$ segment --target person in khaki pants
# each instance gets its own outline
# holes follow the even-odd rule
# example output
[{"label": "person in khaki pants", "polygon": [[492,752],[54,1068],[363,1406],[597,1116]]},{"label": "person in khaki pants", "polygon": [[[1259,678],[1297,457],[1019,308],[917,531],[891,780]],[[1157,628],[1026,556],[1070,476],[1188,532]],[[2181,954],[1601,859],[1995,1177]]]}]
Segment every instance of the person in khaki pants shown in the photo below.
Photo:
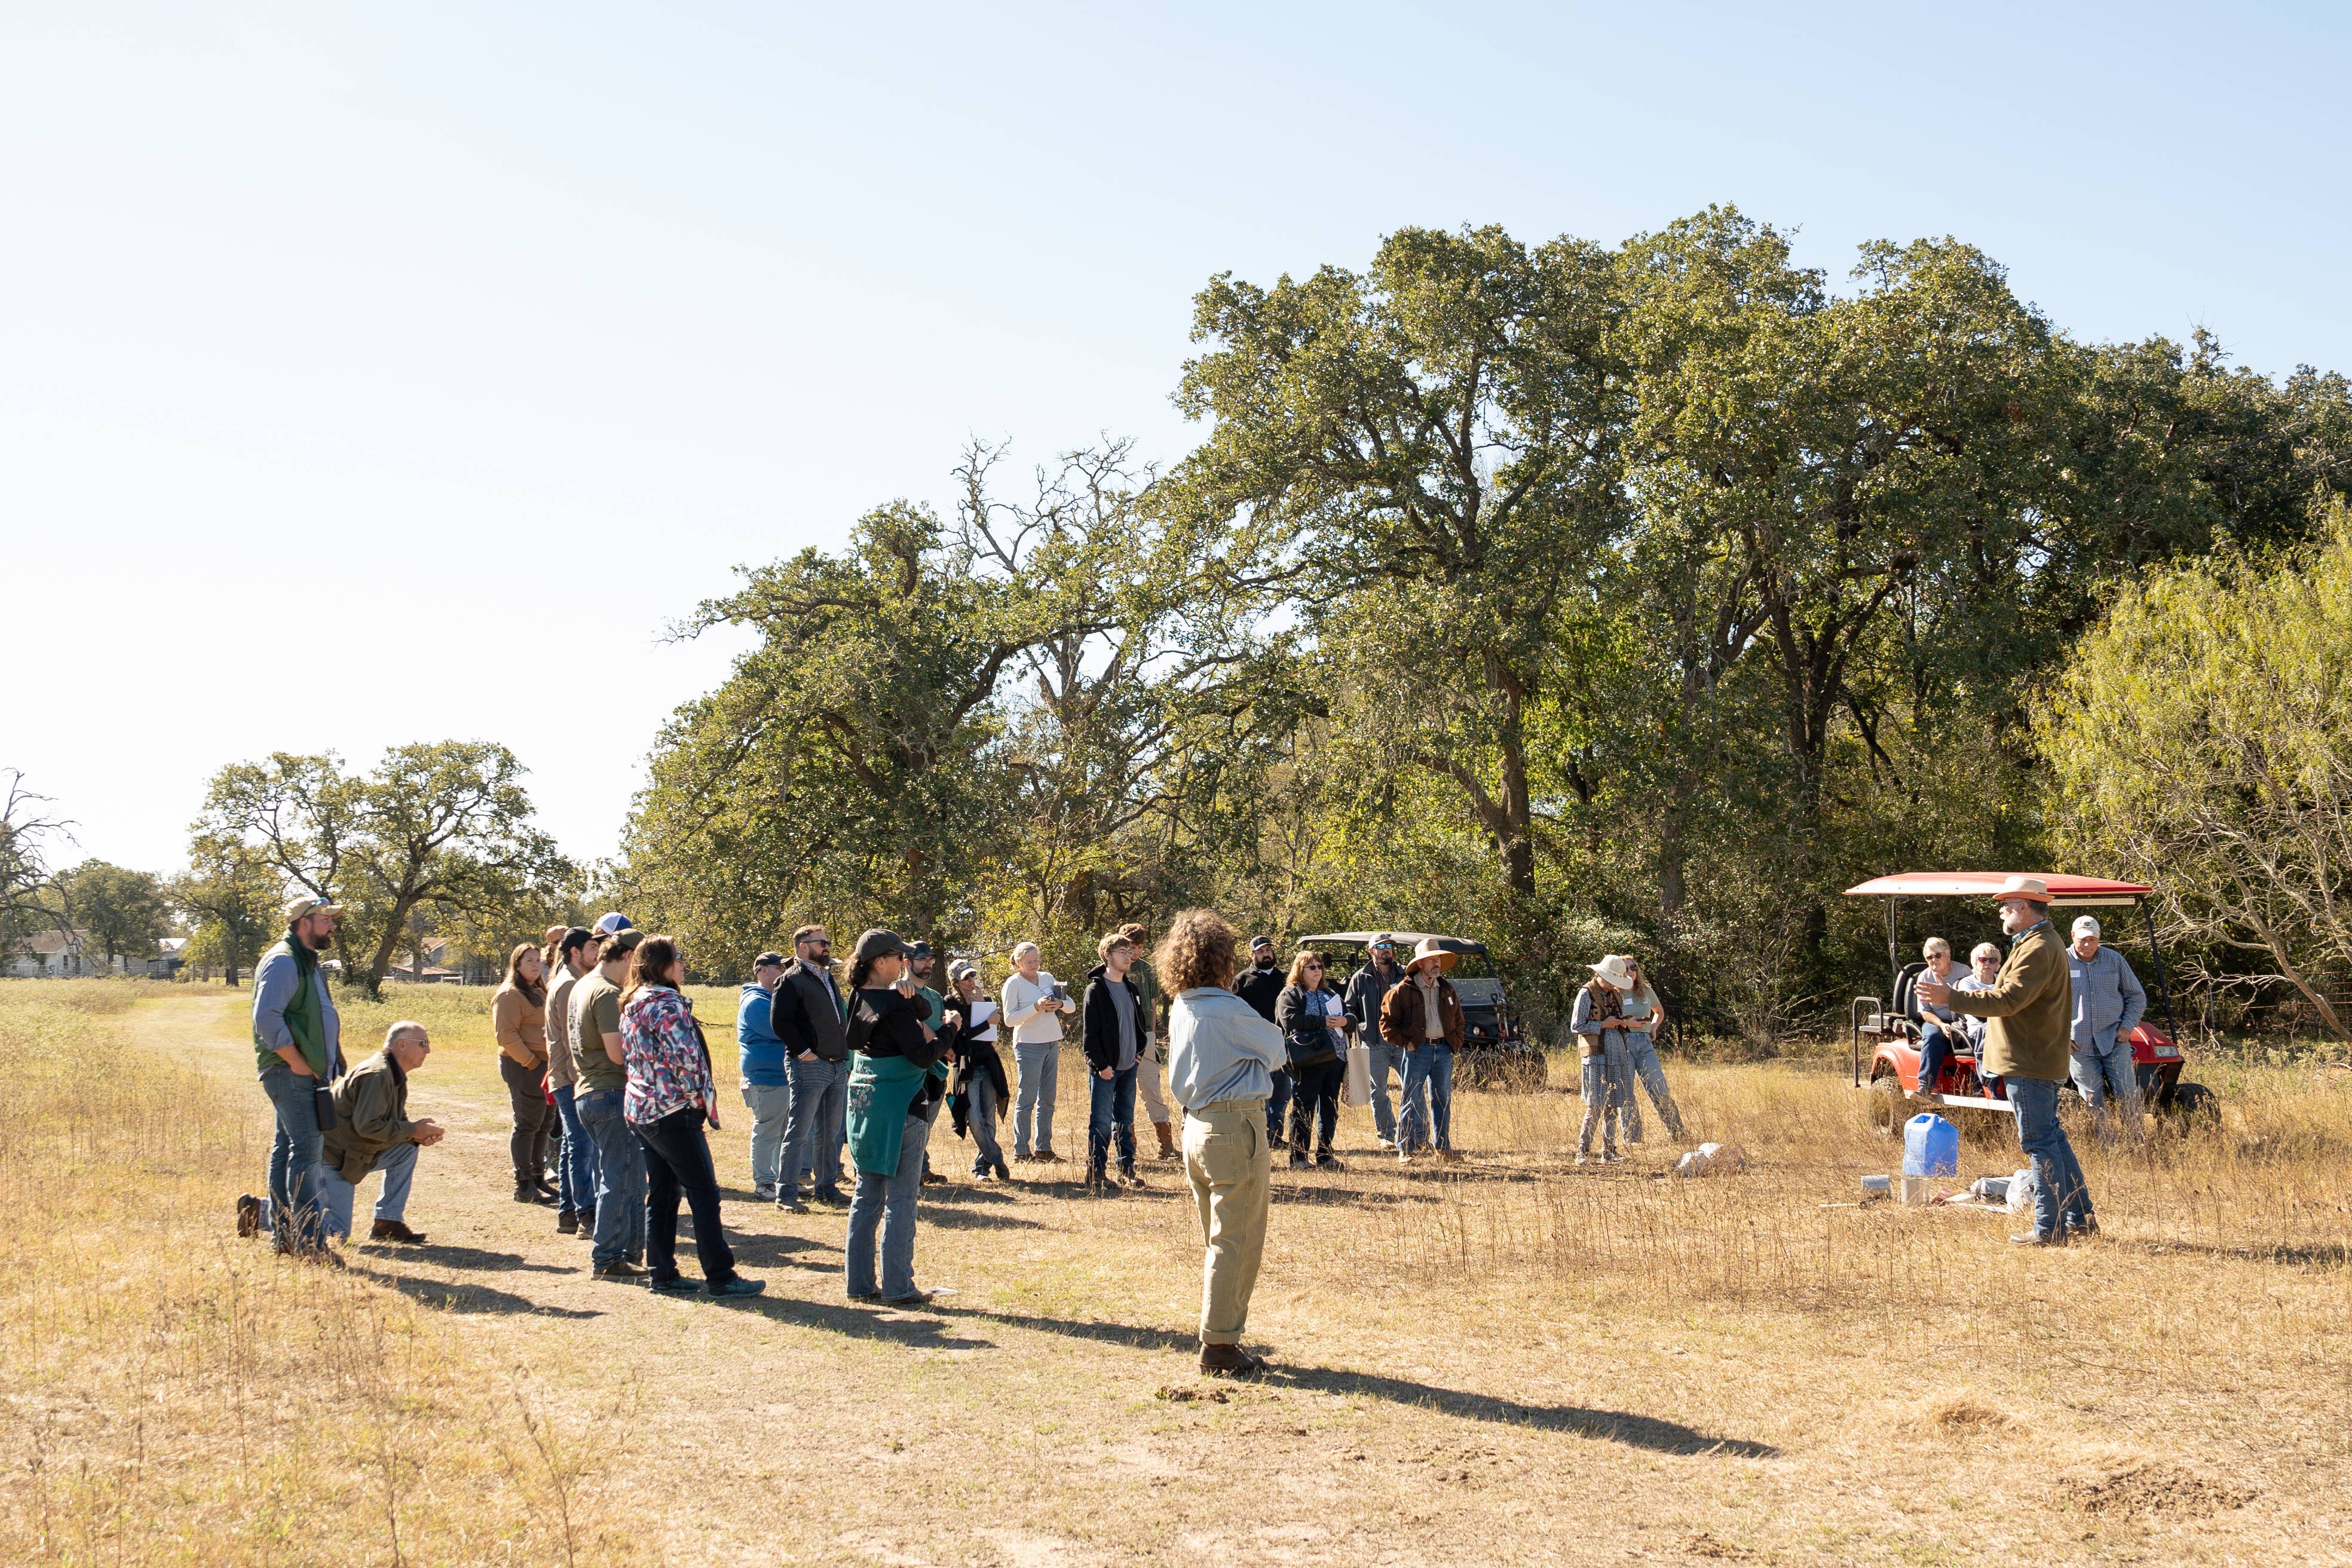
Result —
[{"label": "person in khaki pants", "polygon": [[1265,1118],[1273,1069],[1287,1058],[1282,1033],[1229,989],[1236,963],[1235,933],[1229,924],[1209,910],[1188,910],[1176,915],[1153,963],[1170,995],[1170,1090],[1184,1112],[1182,1152],[1204,1242],[1200,1368],[1211,1375],[1251,1375],[1265,1370],[1266,1363],[1240,1345],[1264,1250],[1272,1159]]}]

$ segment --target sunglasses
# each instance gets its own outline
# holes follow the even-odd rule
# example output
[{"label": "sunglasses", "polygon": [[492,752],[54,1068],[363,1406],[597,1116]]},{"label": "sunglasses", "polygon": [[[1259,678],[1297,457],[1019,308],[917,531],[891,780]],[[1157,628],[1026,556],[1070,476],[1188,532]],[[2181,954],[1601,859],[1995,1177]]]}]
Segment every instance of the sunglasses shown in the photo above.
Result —
[{"label": "sunglasses", "polygon": [[1308,971],[1322,971],[1325,965],[1320,963],[1310,962],[1302,966],[1302,972]]}]

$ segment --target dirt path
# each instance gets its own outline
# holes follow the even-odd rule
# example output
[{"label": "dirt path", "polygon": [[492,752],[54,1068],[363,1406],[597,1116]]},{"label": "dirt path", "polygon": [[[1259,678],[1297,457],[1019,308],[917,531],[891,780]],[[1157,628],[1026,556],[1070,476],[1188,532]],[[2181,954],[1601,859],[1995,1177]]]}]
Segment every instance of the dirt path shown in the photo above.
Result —
[{"label": "dirt path", "polygon": [[[567,1421],[608,1456],[581,1499],[667,1541],[673,1562],[1078,1564],[1219,1560],[1322,1563],[1718,1561],[1749,1556],[1829,1561],[2097,1560],[2148,1549],[2136,1525],[2110,1542],[2052,1496],[2048,1457],[2021,1447],[2012,1419],[1918,1426],[1922,1387],[1893,1390],[1871,1340],[1766,1332],[1738,1314],[1642,1307],[1601,1317],[1465,1279],[1408,1292],[1378,1286],[1399,1205],[1437,1201],[1429,1184],[1373,1164],[1360,1124],[1349,1173],[1282,1182],[1251,1338],[1275,1353],[1278,1373],[1260,1385],[1207,1384],[1193,1373],[1199,1253],[1189,1199],[1169,1166],[1142,1196],[1088,1199],[1068,1182],[982,1189],[961,1180],[969,1151],[942,1126],[932,1156],[956,1184],[924,1193],[916,1273],[955,1292],[915,1313],[845,1301],[839,1212],[792,1216],[751,1200],[742,1126],[715,1135],[730,1243],[769,1293],[744,1304],[672,1300],[590,1279],[584,1244],[556,1234],[554,1212],[510,1200],[502,1095],[485,1047],[447,1041],[413,1082],[411,1113],[438,1116],[452,1135],[424,1154],[408,1217],[430,1246],[351,1248],[352,1266],[462,1318],[471,1342],[534,1380]],[[257,1145],[267,1137],[239,1003],[216,995],[142,1006],[142,1035],[217,1068],[253,1105]],[[1984,1366],[1977,1381],[1998,1403],[2083,1440],[2079,1423]],[[1531,1173],[1493,1157],[1475,1163],[1469,1181],[1524,1181]],[[1066,1153],[1078,1116],[1066,1100],[1060,1113]]]}]

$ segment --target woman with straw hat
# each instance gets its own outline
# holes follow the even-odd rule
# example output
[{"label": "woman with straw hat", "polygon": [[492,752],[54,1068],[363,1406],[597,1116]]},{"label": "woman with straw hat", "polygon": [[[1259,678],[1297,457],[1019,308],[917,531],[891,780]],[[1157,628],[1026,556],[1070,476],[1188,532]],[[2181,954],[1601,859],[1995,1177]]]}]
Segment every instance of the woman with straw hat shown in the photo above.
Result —
[{"label": "woman with straw hat", "polygon": [[1612,1097],[1622,1092],[1630,1100],[1632,1063],[1625,1038],[1624,995],[1636,984],[1625,959],[1612,953],[1590,967],[1593,978],[1578,992],[1571,1016],[1571,1030],[1578,1041],[1581,1060],[1581,1090],[1584,1105],[1576,1163],[1583,1165],[1591,1161],[1592,1136],[1597,1123],[1601,1132],[1601,1162],[1620,1162],[1614,1120],[1609,1113]]},{"label": "woman with straw hat", "polygon": [[1454,1056],[1465,1038],[1464,1013],[1454,987],[1444,976],[1459,960],[1433,936],[1419,942],[1402,980],[1390,991],[1381,1006],[1381,1034],[1403,1057],[1402,1104],[1398,1123],[1397,1144],[1400,1163],[1410,1162],[1421,1142],[1433,1132],[1436,1155],[1443,1163],[1458,1163],[1462,1159],[1451,1142],[1450,1115]]}]

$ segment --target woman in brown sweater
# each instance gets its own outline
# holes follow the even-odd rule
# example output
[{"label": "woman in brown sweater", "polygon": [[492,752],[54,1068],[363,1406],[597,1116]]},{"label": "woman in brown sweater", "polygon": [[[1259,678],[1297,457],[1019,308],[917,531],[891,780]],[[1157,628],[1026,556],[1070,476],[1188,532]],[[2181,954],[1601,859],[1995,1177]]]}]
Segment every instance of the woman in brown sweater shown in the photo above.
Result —
[{"label": "woman in brown sweater", "polygon": [[548,1063],[545,1025],[545,970],[537,947],[525,942],[514,949],[505,975],[492,1000],[491,1016],[500,1056],[500,1072],[509,1091],[513,1120],[510,1150],[516,1182],[515,1201],[540,1204],[554,1202],[555,1191],[544,1173],[552,1111],[546,1078]]}]

